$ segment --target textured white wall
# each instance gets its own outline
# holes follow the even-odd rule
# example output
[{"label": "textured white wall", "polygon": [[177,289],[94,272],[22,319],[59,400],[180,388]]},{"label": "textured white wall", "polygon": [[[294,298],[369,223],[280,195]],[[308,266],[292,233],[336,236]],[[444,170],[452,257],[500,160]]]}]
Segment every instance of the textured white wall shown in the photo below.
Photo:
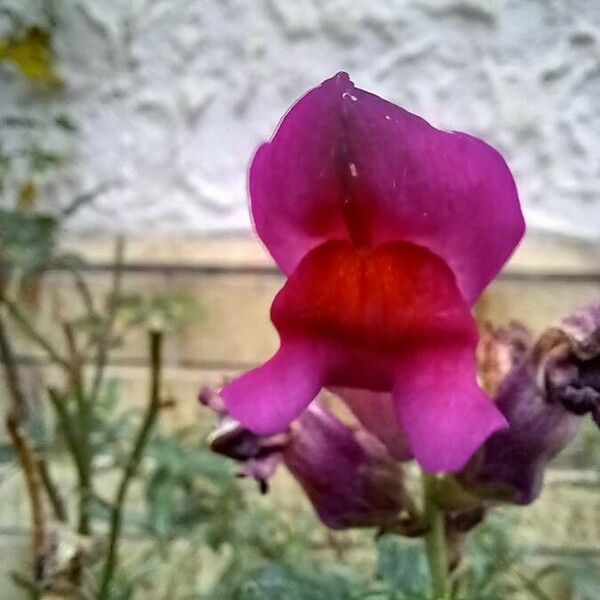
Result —
[{"label": "textured white wall", "polygon": [[[600,2],[596,0],[422,0],[418,1],[292,0],[65,0],[58,3],[59,25],[54,38],[59,68],[68,85],[55,104],[56,110],[66,108],[80,127],[73,147],[74,164],[57,185],[47,187],[49,201],[62,202],[71,194],[110,180],[115,186],[74,218],[70,226],[79,232],[123,230],[142,234],[211,232],[249,228],[245,186],[246,168],[255,146],[270,135],[282,113],[300,93],[341,69],[349,71],[356,84],[393,100],[443,128],[464,130],[484,138],[504,152],[515,173],[530,227],[600,239]],[[0,111],[15,110],[23,94],[3,66],[0,75]],[[38,110],[32,100],[17,109]]]}]

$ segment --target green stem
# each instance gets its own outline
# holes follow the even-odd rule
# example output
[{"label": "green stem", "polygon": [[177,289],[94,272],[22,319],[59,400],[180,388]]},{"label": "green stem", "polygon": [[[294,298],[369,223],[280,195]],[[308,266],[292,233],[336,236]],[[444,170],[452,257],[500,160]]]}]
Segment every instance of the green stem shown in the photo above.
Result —
[{"label": "green stem", "polygon": [[57,363],[64,368],[69,368],[69,364],[52,345],[35,327],[29,319],[18,307],[14,302],[3,296],[2,301],[8,310],[8,312],[12,318],[19,326],[23,333],[44,350],[52,361]]},{"label": "green stem", "polygon": [[100,588],[97,598],[103,600],[109,598],[111,585],[118,561],[118,547],[122,526],[124,504],[129,486],[136,473],[152,429],[160,409],[160,385],[162,334],[157,331],[150,331],[150,361],[151,371],[150,394],[149,402],[144,419],[121,479],[112,511],[110,524],[109,543],[107,558],[102,571]]},{"label": "green stem", "polygon": [[45,458],[38,456],[37,459],[39,473],[53,511],[55,517],[60,523],[68,523],[68,515],[64,499],[55,482],[52,476],[47,462]]},{"label": "green stem", "polygon": [[424,494],[425,514],[428,526],[428,531],[425,537],[426,550],[431,576],[433,595],[433,600],[450,600],[450,587],[445,520],[444,512],[439,507],[436,500],[438,481],[435,476],[423,474]]},{"label": "green stem", "polygon": [[89,400],[85,395],[82,370],[83,359],[78,349],[74,330],[71,323],[65,322],[62,327],[66,340],[69,353],[69,360],[70,368],[68,374],[70,381],[71,394],[74,394],[78,413],[74,419],[78,442],[77,449],[80,456],[79,486],[80,490],[79,498],[80,502],[78,533],[85,535],[91,535],[90,503],[94,493],[93,487],[92,468],[93,459],[90,441],[92,422],[92,407]]},{"label": "green stem", "polygon": [[50,399],[55,409],[59,425],[66,441],[69,452],[74,462],[77,473],[79,490],[79,514],[78,533],[88,535],[92,532],[89,517],[90,512],[89,507],[93,493],[90,468],[87,454],[86,445],[78,434],[76,419],[70,414],[66,404],[66,398],[53,388],[49,388],[48,391]]},{"label": "green stem", "polygon": [[91,318],[97,317],[97,312],[95,308],[93,298],[89,287],[81,271],[83,261],[77,257],[68,255],[64,255],[55,259],[51,266],[55,268],[61,268],[66,270],[71,276],[75,285],[87,314]]},{"label": "green stem", "polygon": [[124,259],[124,240],[121,236],[116,239],[115,258],[112,281],[112,287],[110,295],[107,302],[107,314],[99,332],[95,360],[94,359],[95,371],[89,394],[89,400],[91,404],[95,404],[99,395],[103,381],[109,353],[112,344],[113,332],[118,315],[119,301],[121,293]]},{"label": "green stem", "polygon": [[[3,313],[0,306],[0,360],[5,366],[5,377],[9,393],[13,404],[12,413],[19,423],[26,421],[28,411],[26,398],[24,394],[14,353],[5,327]],[[37,456],[37,465],[43,484],[56,516],[62,523],[67,521],[66,509],[62,498],[48,468],[46,461],[42,457]]]},{"label": "green stem", "polygon": [[4,363],[6,384],[10,395],[12,399],[13,409],[13,413],[22,421],[26,421],[28,410],[27,401],[21,383],[19,372],[10,339],[7,333],[2,311],[0,314],[0,360]]}]

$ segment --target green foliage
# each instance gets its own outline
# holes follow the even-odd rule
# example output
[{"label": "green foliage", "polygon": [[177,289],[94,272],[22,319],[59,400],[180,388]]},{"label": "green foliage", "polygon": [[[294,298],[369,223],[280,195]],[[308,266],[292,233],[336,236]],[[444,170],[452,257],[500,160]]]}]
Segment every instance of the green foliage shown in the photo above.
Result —
[{"label": "green foliage", "polygon": [[[63,82],[58,72],[53,51],[53,36],[57,20],[50,0],[39,0],[37,7],[33,10],[26,8],[26,2],[22,8],[15,2],[12,7],[0,8],[0,14],[11,27],[0,36],[0,67],[4,79],[13,87],[12,94],[17,100],[4,110],[0,122],[0,204],[6,209],[10,208],[23,212],[33,211],[39,192],[64,168],[70,155],[71,142],[76,126],[71,117],[63,112],[58,93],[62,88]],[[14,76],[7,78],[5,73],[13,71]]]},{"label": "green foliage", "polygon": [[[111,459],[109,465],[113,466],[122,464],[124,460],[139,418],[138,411],[131,409],[122,409],[122,398],[119,381],[111,377],[106,382],[97,398],[95,403],[90,407],[89,422],[89,450],[92,458],[97,456]],[[77,410],[76,399],[72,399],[71,406],[73,411]]]},{"label": "green foliage", "polygon": [[419,598],[425,599],[431,584],[427,563],[422,542],[418,541],[406,541],[394,536],[387,535],[379,539],[377,546],[377,576],[385,585],[389,600],[415,600]]},{"label": "green foliage", "polygon": [[600,470],[600,438],[596,424],[590,420],[585,420],[582,425],[577,442],[573,447],[568,450],[568,456],[571,465],[581,468],[596,470]]},{"label": "green foliage", "polygon": [[295,569],[289,565],[278,563],[274,563],[258,569],[252,573],[248,577],[241,585],[239,590],[233,595],[232,600],[279,600],[283,598],[291,600],[358,600],[366,597],[367,591],[365,583],[332,571],[314,571]]},{"label": "green foliage", "polygon": [[[215,455],[208,453],[198,442],[188,448],[184,447],[175,436],[158,435],[150,444],[147,453],[151,465],[145,478],[145,494],[147,505],[147,530],[162,544],[179,536],[184,536],[195,527],[205,527],[206,542],[213,548],[217,548],[227,539],[230,527],[229,520],[242,506],[241,496],[229,466]],[[223,516],[229,517],[225,522]]]},{"label": "green foliage", "polygon": [[566,557],[558,563],[551,563],[536,572],[533,579],[540,584],[550,579],[559,580],[565,583],[570,590],[573,600],[597,600],[600,596],[600,571],[597,564],[595,564],[590,560],[583,558]]},{"label": "green foliage", "polygon": [[118,300],[119,313],[129,326],[135,326],[156,327],[164,331],[174,332],[179,331],[200,317],[197,299],[187,294],[172,290],[162,292],[150,295],[137,293],[121,294]]},{"label": "green foliage", "polygon": [[523,554],[516,550],[510,539],[510,533],[514,530],[505,515],[502,519],[492,514],[484,527],[478,528],[470,539],[468,561],[457,590],[457,597],[461,600],[499,600],[508,598],[515,592],[515,583],[511,580],[510,575],[523,561]]},{"label": "green foliage", "polygon": [[17,269],[21,275],[28,275],[36,272],[47,266],[49,258],[53,256],[55,246],[57,227],[56,219],[48,215],[31,215],[23,214],[17,211],[0,210],[0,248],[3,259]]}]

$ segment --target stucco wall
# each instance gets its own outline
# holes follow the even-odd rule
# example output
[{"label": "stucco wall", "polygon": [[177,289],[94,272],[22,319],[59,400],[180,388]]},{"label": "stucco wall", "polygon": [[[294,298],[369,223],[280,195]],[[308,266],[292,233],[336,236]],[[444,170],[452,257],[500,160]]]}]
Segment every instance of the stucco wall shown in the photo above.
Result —
[{"label": "stucco wall", "polygon": [[[73,194],[110,181],[113,187],[74,217],[69,227],[78,232],[122,230],[141,233],[195,233],[248,228],[245,185],[246,167],[256,143],[269,136],[282,113],[300,93],[341,69],[348,70],[357,84],[405,106],[443,128],[463,130],[483,137],[504,152],[516,175],[530,227],[600,239],[600,6],[596,0],[399,1],[309,0],[66,0],[55,3],[58,23],[54,36],[58,65],[67,87],[51,102],[54,111],[66,110],[79,127],[70,145],[72,164],[57,180],[45,186],[48,201],[63,203]],[[7,66],[0,66],[0,116],[16,112],[45,112],[49,103],[27,97],[27,91]],[[0,0],[0,5],[26,5],[22,0]]]}]

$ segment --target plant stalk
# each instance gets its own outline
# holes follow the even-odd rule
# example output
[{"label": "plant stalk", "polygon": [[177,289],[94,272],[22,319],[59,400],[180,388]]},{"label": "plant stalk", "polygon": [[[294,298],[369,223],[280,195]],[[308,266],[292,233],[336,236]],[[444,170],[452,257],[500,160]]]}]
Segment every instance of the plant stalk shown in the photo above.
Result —
[{"label": "plant stalk", "polygon": [[79,514],[78,533],[88,536],[91,532],[89,517],[89,504],[93,495],[90,467],[87,457],[87,451],[77,431],[77,422],[70,413],[66,405],[66,397],[53,388],[48,388],[48,394],[56,413],[59,426],[64,436],[70,454],[76,468],[79,490]]},{"label": "plant stalk", "polygon": [[423,473],[423,479],[425,515],[428,527],[425,537],[426,552],[431,576],[433,600],[450,600],[450,590],[449,567],[446,532],[445,515],[438,505],[436,496],[438,483],[437,477]]},{"label": "plant stalk", "polygon": [[[7,334],[3,315],[0,310],[0,360],[4,363],[6,380],[9,393],[12,399],[12,408],[11,415],[19,425],[26,422],[28,410],[26,397],[23,391],[15,356]],[[37,456],[37,466],[44,487],[47,493],[57,519],[66,523],[67,517],[65,504],[51,475],[46,462],[42,457]]]},{"label": "plant stalk", "polygon": [[12,400],[12,411],[14,416],[20,421],[26,421],[28,410],[27,401],[24,395],[14,352],[7,333],[3,313],[0,311],[0,359],[4,365],[7,388]]},{"label": "plant stalk", "polygon": [[63,329],[68,348],[70,369],[67,373],[69,380],[70,393],[75,396],[77,411],[74,430],[78,430],[76,449],[80,456],[80,465],[81,469],[79,473],[80,502],[78,533],[89,536],[92,532],[89,506],[94,493],[92,475],[92,466],[93,458],[90,443],[90,436],[92,424],[92,408],[89,398],[85,395],[82,370],[83,358],[78,349],[72,323],[64,322]]},{"label": "plant stalk", "polygon": [[48,549],[48,533],[45,510],[42,492],[43,484],[39,471],[36,453],[17,417],[9,413],[6,421],[7,429],[9,434],[26,483],[30,503],[32,527],[32,548],[34,563],[34,581],[39,582],[45,578],[45,565]]},{"label": "plant stalk", "polygon": [[3,296],[2,301],[6,307],[9,314],[13,321],[20,327],[21,331],[46,352],[51,361],[56,363],[65,368],[69,369],[69,364],[46,338],[38,331],[33,323],[25,313],[20,310],[16,303]]},{"label": "plant stalk", "polygon": [[107,313],[106,318],[102,324],[98,337],[95,360],[94,361],[95,371],[89,394],[89,402],[94,405],[99,395],[103,381],[109,353],[111,347],[115,324],[117,319],[122,284],[124,260],[124,250],[125,246],[123,237],[118,237],[116,241],[115,254],[115,259],[112,280],[112,287],[110,295],[107,302]]},{"label": "plant stalk", "polygon": [[107,600],[110,596],[111,584],[118,564],[118,548],[122,527],[124,504],[130,484],[137,471],[139,464],[160,409],[160,388],[162,341],[162,333],[158,331],[150,331],[150,365],[151,369],[150,384],[150,395],[149,402],[144,419],[124,471],[122,477],[113,506],[110,525],[108,555],[102,571],[100,588],[97,596],[98,600]]}]

